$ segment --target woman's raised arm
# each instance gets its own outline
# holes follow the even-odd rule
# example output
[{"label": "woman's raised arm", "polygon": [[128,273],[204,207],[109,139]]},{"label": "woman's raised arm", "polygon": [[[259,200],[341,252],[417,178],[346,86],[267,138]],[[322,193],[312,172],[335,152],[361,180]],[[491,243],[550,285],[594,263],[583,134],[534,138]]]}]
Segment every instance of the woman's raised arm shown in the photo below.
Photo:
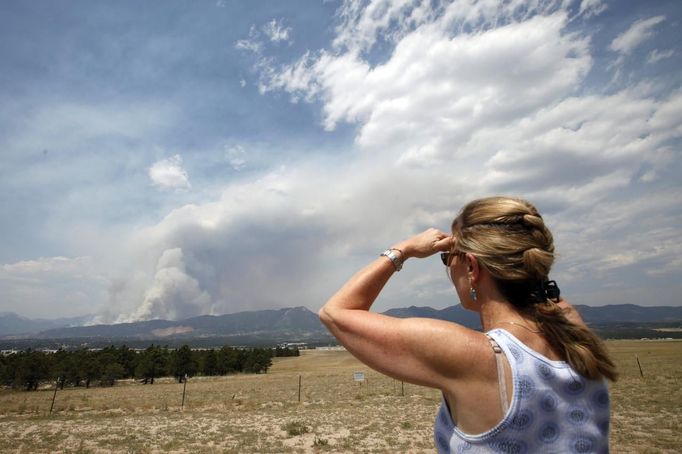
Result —
[{"label": "woman's raised arm", "polygon": [[[445,380],[454,378],[457,364],[465,364],[475,356],[477,348],[468,348],[476,343],[481,334],[456,324],[438,320],[418,318],[400,319],[370,312],[369,309],[389,279],[396,271],[394,264],[386,257],[379,257],[357,273],[338,291],[334,294],[320,311],[320,318],[336,338],[356,357],[374,369],[398,379],[422,385],[441,388]],[[396,254],[403,262],[412,257],[427,257],[441,251],[449,251],[452,243],[451,236],[435,229],[429,229],[422,233],[395,245]]]}]

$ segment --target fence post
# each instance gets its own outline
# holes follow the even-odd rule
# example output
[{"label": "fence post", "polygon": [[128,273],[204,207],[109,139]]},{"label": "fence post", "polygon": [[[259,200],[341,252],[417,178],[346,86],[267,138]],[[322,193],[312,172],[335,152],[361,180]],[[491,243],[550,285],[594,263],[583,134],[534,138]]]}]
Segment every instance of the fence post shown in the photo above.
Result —
[{"label": "fence post", "polygon": [[401,394],[404,398],[404,383],[405,382],[401,381]]},{"label": "fence post", "polygon": [[184,410],[184,406],[186,387],[188,377],[186,373],[184,377],[183,390],[182,399],[181,410]]},{"label": "fence post", "polygon": [[61,377],[57,377],[51,405],[49,413],[51,415],[53,410],[54,404],[56,397],[57,389],[58,389]]},{"label": "fence post", "polygon": [[636,359],[639,369],[641,377],[642,378],[644,378],[643,371],[638,357],[636,354]]},{"label": "fence post", "polygon": [[301,402],[301,375],[299,375],[298,380],[298,402]]}]

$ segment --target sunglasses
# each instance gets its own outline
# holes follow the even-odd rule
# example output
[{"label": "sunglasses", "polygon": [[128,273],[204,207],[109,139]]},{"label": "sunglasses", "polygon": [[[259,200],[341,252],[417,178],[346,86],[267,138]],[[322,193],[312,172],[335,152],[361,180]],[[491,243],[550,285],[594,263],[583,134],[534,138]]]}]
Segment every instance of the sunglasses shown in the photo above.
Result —
[{"label": "sunglasses", "polygon": [[453,256],[459,256],[466,255],[462,252],[460,251],[456,251],[452,252],[442,252],[440,255],[442,261],[445,266],[450,266],[450,262]]}]

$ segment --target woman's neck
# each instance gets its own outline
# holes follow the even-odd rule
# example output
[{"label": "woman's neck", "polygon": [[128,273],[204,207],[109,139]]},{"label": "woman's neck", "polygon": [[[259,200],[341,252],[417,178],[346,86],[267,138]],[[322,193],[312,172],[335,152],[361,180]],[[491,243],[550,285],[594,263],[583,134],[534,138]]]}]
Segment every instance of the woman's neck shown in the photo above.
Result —
[{"label": "woman's neck", "polygon": [[482,269],[477,283],[478,303],[478,310],[480,317],[482,326],[484,331],[488,331],[494,328],[505,326],[509,328],[515,325],[519,326],[532,333],[539,332],[536,322],[523,314],[512,304],[511,304],[499,290],[495,284],[493,279],[485,269]]},{"label": "woman's neck", "polygon": [[479,313],[483,330],[488,331],[506,324],[521,326],[528,329],[532,332],[535,328],[535,323],[525,317],[510,303],[502,299],[495,300],[490,299],[481,302]]}]

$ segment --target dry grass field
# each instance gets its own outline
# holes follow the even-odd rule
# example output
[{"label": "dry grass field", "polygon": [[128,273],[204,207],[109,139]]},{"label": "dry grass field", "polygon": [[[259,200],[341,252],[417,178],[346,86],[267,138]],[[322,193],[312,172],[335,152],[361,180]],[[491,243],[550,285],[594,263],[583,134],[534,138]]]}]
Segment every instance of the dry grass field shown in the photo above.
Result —
[{"label": "dry grass field", "polygon": [[[277,358],[269,374],[190,379],[187,388],[185,407],[181,409],[182,385],[164,379],[153,385],[122,383],[112,388],[68,389],[58,392],[53,414],[48,414],[53,392],[48,389],[32,392],[2,390],[0,394],[0,452],[101,453],[193,452],[206,453],[241,452],[434,452],[431,431],[439,400],[439,392],[416,386],[397,382],[370,370],[344,351],[306,351],[300,358]],[[612,386],[612,419],[611,446],[614,453],[682,453],[681,431],[682,415],[681,373],[682,341],[610,341],[609,345],[620,367],[622,379]],[[364,371],[367,379],[363,384],[353,381],[354,371]],[[635,357],[640,360],[644,374],[642,379]],[[298,399],[299,375],[301,379],[301,403]]]}]

